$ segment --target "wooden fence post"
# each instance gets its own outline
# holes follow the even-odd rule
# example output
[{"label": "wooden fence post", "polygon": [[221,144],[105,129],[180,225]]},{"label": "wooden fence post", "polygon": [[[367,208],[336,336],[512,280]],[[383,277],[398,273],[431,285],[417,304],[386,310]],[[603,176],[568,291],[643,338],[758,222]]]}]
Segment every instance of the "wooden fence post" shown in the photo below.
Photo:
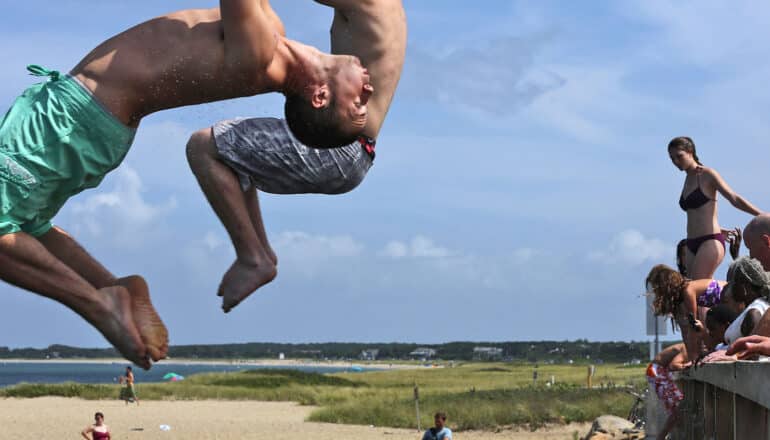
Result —
[{"label": "wooden fence post", "polygon": [[418,432],[421,432],[420,414],[419,409],[419,389],[415,382],[414,389],[414,395],[416,414],[417,424],[417,428]]}]

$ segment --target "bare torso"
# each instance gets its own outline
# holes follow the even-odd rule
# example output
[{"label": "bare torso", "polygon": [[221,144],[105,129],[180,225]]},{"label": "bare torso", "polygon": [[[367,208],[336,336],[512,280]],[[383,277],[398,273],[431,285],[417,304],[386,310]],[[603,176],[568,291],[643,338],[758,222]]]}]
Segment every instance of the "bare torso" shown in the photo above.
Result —
[{"label": "bare torso", "polygon": [[664,367],[669,367],[673,364],[679,364],[687,362],[684,344],[681,343],[670,346],[658,353],[654,360],[655,363]]},{"label": "bare torso", "polygon": [[685,198],[699,187],[703,194],[711,200],[698,208],[687,211],[687,237],[692,238],[719,233],[721,229],[718,222],[717,213],[717,191],[712,178],[703,170],[699,170],[686,177],[682,193]]},{"label": "bare torso", "polygon": [[407,28],[406,17],[401,0],[316,0],[335,8],[335,15],[331,30],[331,48],[333,53],[357,56],[370,73],[374,92],[368,103],[368,117],[366,126],[363,134],[373,138],[377,137],[388,110],[400,78],[405,56],[407,36]]},{"label": "bare torso", "polygon": [[94,92],[97,99],[119,119],[129,125],[136,126],[143,116],[165,109],[251,95],[274,90],[277,85],[266,76],[253,76],[244,81],[242,72],[236,72],[225,63],[224,36],[219,8],[179,11],[144,22],[117,35],[104,42],[88,54],[70,73],[75,76]]}]

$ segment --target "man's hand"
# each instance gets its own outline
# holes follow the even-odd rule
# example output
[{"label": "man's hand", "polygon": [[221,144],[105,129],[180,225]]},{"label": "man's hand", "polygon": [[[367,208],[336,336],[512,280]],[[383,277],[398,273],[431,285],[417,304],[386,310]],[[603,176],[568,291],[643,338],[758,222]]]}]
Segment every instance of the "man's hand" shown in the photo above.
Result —
[{"label": "man's hand", "polygon": [[727,355],[725,350],[717,350],[707,355],[703,358],[702,363],[730,362],[737,360],[737,356],[733,355]]},{"label": "man's hand", "polygon": [[742,242],[742,233],[740,228],[737,227],[733,229],[722,229],[722,233],[725,237],[726,241],[730,243],[729,248],[729,252],[733,260],[737,259],[739,255],[740,251],[740,247]]},{"label": "man's hand", "polygon": [[671,371],[682,371],[687,369],[693,366],[693,362],[689,361],[683,363],[681,362],[672,361],[667,368]]},{"label": "man's hand", "polygon": [[757,335],[752,335],[736,340],[728,349],[726,355],[737,355],[737,359],[745,359],[753,357],[757,355],[765,355],[770,356],[770,338],[768,337]]}]

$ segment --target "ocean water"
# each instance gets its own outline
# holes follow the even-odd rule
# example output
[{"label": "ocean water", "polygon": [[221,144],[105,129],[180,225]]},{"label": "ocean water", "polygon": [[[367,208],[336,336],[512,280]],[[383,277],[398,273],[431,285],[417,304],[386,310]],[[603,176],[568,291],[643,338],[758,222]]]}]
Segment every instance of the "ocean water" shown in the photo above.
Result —
[{"label": "ocean water", "polygon": [[[99,363],[41,363],[7,362],[0,361],[0,388],[24,382],[29,383],[58,383],[65,382],[88,383],[118,383],[118,377],[122,375],[129,363],[116,362],[111,364]],[[184,376],[197,373],[216,372],[233,372],[254,369],[267,369],[288,368],[307,372],[330,373],[352,371],[348,368],[323,366],[305,366],[295,365],[283,367],[252,365],[220,364],[190,364],[180,363],[176,364],[161,362],[153,366],[148,372],[137,367],[133,367],[136,383],[161,382],[164,375],[171,372]],[[362,370],[356,367],[356,371]]]}]

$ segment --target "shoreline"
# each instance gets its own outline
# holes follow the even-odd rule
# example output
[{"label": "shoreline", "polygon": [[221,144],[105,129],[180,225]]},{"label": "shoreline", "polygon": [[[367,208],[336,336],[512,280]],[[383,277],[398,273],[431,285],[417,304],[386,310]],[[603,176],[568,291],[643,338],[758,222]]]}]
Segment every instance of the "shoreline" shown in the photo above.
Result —
[{"label": "shoreline", "polygon": [[[364,367],[370,370],[395,370],[427,368],[422,365],[416,364],[381,363],[342,361],[321,361],[306,359],[234,359],[230,360],[224,359],[201,359],[175,358],[173,359],[165,359],[152,365],[210,365],[217,366],[222,365],[285,367],[320,367],[341,368]],[[12,364],[28,363],[33,364],[100,364],[104,365],[119,364],[130,364],[130,361],[120,358],[100,358],[34,359],[10,358],[8,359],[0,359],[0,365],[5,363]]]}]

